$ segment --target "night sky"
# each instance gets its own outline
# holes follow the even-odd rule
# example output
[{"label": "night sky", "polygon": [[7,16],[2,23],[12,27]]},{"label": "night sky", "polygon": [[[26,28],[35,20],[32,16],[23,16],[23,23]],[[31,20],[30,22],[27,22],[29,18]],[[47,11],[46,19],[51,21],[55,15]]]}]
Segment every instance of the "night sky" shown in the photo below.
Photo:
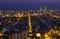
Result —
[{"label": "night sky", "polygon": [[49,10],[50,9],[54,9],[52,8],[56,9],[60,9],[60,0],[0,0],[0,10],[32,10],[30,9],[34,10],[38,10],[40,7],[41,6],[42,6],[44,10],[44,6],[47,6]]}]

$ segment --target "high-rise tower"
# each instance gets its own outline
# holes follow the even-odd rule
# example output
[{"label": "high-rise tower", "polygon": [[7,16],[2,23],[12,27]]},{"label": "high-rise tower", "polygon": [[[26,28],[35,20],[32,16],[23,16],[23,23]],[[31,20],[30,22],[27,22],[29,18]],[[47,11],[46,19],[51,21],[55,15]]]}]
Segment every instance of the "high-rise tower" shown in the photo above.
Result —
[{"label": "high-rise tower", "polygon": [[47,11],[47,6],[46,7],[45,5],[44,10]]},{"label": "high-rise tower", "polygon": [[40,6],[40,11],[42,11],[42,6]]}]

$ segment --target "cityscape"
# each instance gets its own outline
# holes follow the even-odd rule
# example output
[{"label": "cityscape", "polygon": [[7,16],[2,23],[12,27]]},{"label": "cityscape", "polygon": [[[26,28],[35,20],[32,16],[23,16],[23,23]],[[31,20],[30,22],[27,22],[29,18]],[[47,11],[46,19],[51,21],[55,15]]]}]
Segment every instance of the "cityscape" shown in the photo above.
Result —
[{"label": "cityscape", "polygon": [[0,39],[60,39],[60,0],[0,0]]},{"label": "cityscape", "polygon": [[0,10],[0,39],[60,39],[60,10],[55,10],[57,9],[52,10],[54,9],[48,10],[46,5],[45,7],[44,5],[44,11],[40,5],[40,9],[38,10],[25,10],[27,11],[23,10],[17,10],[19,11],[15,10]]}]

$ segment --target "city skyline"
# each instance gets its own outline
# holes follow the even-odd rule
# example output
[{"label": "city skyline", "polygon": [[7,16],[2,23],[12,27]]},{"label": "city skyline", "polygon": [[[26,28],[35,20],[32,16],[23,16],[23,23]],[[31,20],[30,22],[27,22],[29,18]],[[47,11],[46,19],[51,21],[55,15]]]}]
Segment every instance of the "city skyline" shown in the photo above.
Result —
[{"label": "city skyline", "polygon": [[60,0],[0,0],[0,39],[59,39],[60,37]]}]

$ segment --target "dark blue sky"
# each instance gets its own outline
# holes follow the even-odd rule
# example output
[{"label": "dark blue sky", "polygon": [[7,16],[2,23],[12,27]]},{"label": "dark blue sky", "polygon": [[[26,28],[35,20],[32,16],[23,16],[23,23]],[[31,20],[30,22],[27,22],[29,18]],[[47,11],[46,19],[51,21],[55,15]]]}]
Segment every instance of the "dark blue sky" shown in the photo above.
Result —
[{"label": "dark blue sky", "polygon": [[0,9],[5,10],[13,10],[11,9],[16,10],[26,10],[35,9],[39,9],[39,8],[41,5],[44,9],[45,4],[48,8],[49,9],[54,9],[52,8],[59,9],[60,9],[60,0],[0,0]]}]

